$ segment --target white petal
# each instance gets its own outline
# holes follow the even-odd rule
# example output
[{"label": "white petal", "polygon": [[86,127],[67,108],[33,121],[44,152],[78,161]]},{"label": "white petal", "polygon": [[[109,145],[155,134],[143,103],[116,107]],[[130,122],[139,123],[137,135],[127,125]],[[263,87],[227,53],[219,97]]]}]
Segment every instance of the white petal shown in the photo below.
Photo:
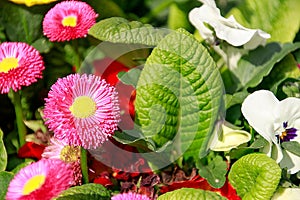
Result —
[{"label": "white petal", "polygon": [[218,140],[214,147],[211,147],[211,150],[216,151],[228,151],[232,149],[233,148],[235,148],[240,145],[247,142],[251,139],[251,134],[245,131],[241,130],[235,130],[228,127],[224,125],[222,125],[223,132],[222,136],[222,140]]},{"label": "white petal", "polygon": [[300,193],[300,188],[279,188],[273,196],[271,200],[295,200],[299,199]]},{"label": "white petal", "polygon": [[288,172],[289,174],[293,174],[297,173],[300,169],[300,157],[288,151],[282,151],[284,152],[284,156],[281,162],[280,161],[280,166],[283,168],[288,168]]},{"label": "white petal", "polygon": [[194,8],[189,14],[189,19],[194,26],[198,29],[201,35],[205,39],[209,39],[210,42],[213,42],[213,35],[210,29],[207,28],[204,23],[210,24],[209,25],[214,28],[217,37],[225,41],[234,46],[240,46],[245,45],[245,48],[249,49],[253,49],[257,47],[257,46],[261,44],[265,44],[266,39],[270,38],[270,35],[258,29],[249,29],[244,27],[237,22],[233,16],[231,16],[227,19],[221,16],[220,11],[216,6],[215,2],[211,0],[200,0],[204,4],[198,8]]},{"label": "white petal", "polygon": [[290,127],[296,128],[300,128],[299,125],[300,121],[300,99],[292,97],[288,98],[287,98],[279,102],[275,110],[277,117],[275,120],[277,125],[281,127],[283,126],[283,122],[288,122],[288,128],[292,128]]},{"label": "white petal", "polygon": [[279,102],[272,92],[265,90],[260,90],[251,94],[246,98],[242,104],[242,108],[241,109],[244,116],[251,126],[261,135],[268,141],[273,141],[274,143],[276,142],[276,138],[274,132],[274,122],[275,118],[273,113],[275,108]]}]

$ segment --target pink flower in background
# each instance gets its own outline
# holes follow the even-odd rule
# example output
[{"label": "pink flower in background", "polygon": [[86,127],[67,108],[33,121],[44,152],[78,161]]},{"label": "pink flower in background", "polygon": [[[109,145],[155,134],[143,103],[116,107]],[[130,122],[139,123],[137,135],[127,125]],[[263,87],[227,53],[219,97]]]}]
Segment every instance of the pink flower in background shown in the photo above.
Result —
[{"label": "pink flower in background", "polygon": [[109,85],[102,79],[94,75],[86,75],[72,74],[60,79],[52,86],[45,103],[44,117],[48,126],[54,133],[54,137],[65,142],[70,145],[81,146],[87,149],[94,149],[100,146],[105,141],[114,134],[114,132],[120,119],[120,114],[117,94],[114,87]]},{"label": "pink flower in background", "polygon": [[38,78],[42,78],[42,72],[45,68],[42,58],[37,50],[31,46],[25,43],[19,42],[4,42],[0,44],[0,93],[8,93],[10,89],[17,91],[21,89],[21,86],[28,86],[37,81]]},{"label": "pink flower in background", "polygon": [[50,41],[67,41],[78,38],[86,37],[87,34],[90,28],[96,23],[96,19],[98,15],[88,4],[84,2],[74,1],[64,1],[57,4],[51,9],[48,12],[45,16],[43,22],[43,30],[44,34],[48,37]]},{"label": "pink flower in background", "polygon": [[6,200],[29,200],[38,199],[49,200],[58,195],[63,191],[69,188],[73,180],[72,176],[72,172],[69,165],[59,160],[55,159],[43,159],[39,161],[23,168],[15,175],[14,179],[10,182],[6,196]]},{"label": "pink flower in background", "polygon": [[111,200],[150,200],[150,198],[145,195],[140,194],[136,193],[128,192],[130,193],[124,193],[116,195],[111,198]]}]

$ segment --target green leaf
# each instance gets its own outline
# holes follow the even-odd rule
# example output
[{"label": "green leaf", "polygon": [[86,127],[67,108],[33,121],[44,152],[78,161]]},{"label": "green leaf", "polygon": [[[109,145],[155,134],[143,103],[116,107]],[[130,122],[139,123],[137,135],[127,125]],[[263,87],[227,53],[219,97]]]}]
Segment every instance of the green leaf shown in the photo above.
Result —
[{"label": "green leaf", "polygon": [[240,91],[242,92],[238,92],[231,95],[232,94],[226,94],[225,99],[225,105],[226,109],[230,108],[232,106],[239,104],[241,104],[244,100],[249,94],[247,91]]},{"label": "green leaf", "polygon": [[206,156],[207,150],[207,146],[218,116],[222,110],[223,91],[222,80],[213,60],[205,48],[191,35],[183,30],[172,33],[165,37],[152,52],[147,60],[138,82],[135,105],[137,119],[141,126],[141,130],[145,136],[153,139],[159,147],[163,146],[167,142],[173,142],[174,151],[179,155],[184,154],[185,157],[193,156],[198,157],[200,152],[200,157]]},{"label": "green leaf", "polygon": [[7,189],[11,180],[13,179],[14,175],[13,173],[4,171],[1,171],[0,174],[0,200],[5,199],[6,193],[7,193]]},{"label": "green leaf", "polygon": [[[224,184],[226,180],[226,178],[225,176],[227,172],[227,164],[223,159],[221,156],[217,155],[215,156],[209,156],[198,161],[196,165],[197,165],[197,168],[199,171],[200,176],[206,179],[211,186],[215,188],[221,188]],[[207,163],[204,162],[206,161]]]},{"label": "green leaf", "polygon": [[149,45],[150,46],[154,46],[165,37],[165,35],[170,32],[166,29],[157,29],[148,24],[144,24],[140,22],[136,21],[129,21],[123,18],[118,17],[114,17],[106,19],[100,21],[91,27],[88,34],[98,39],[103,41],[107,41],[115,43],[139,44]]},{"label": "green leaf", "polygon": [[257,149],[265,147],[268,143],[268,141],[264,138],[262,137],[260,137],[254,141],[250,146],[249,148]]},{"label": "green leaf", "polygon": [[41,36],[42,36],[42,26],[41,26],[43,18],[43,14],[39,12],[37,13],[30,12],[30,9],[26,9],[26,7],[25,7],[10,3],[3,3],[2,6],[0,4],[0,10],[1,14],[2,22],[4,25],[7,37],[11,41],[25,42],[29,44],[33,43],[36,40]]},{"label": "green leaf", "polygon": [[281,144],[283,148],[292,153],[298,156],[300,156],[300,146],[299,142],[295,141],[291,141],[287,142],[284,142]]},{"label": "green leaf", "polygon": [[[188,18],[188,10],[183,8],[187,7],[185,4],[181,3],[182,4],[176,3],[175,2],[171,4],[169,8],[168,23],[168,27],[174,30],[178,29],[179,28],[183,28],[188,30],[191,31],[193,30]],[[190,3],[191,2],[187,3],[190,4]],[[189,10],[191,9],[190,7]]]},{"label": "green leaf", "polygon": [[36,49],[41,53],[48,53],[51,49],[53,47],[53,43],[48,40],[49,39],[44,38],[40,38],[38,39],[32,43],[32,46]]},{"label": "green leaf", "polygon": [[257,153],[253,153],[242,157],[233,164],[229,173],[228,178],[233,187],[236,189],[237,193],[241,198],[246,200],[250,199],[261,200],[270,199],[276,190],[280,180],[281,176],[281,169],[276,161],[264,154]]},{"label": "green leaf", "polygon": [[75,200],[73,199],[80,200],[89,200],[93,199],[102,200],[110,200],[110,193],[105,187],[100,184],[88,183],[90,184],[85,184],[81,186],[78,186],[72,187],[62,192],[55,200]]},{"label": "green leaf", "polygon": [[300,27],[300,1],[296,0],[245,0],[239,7],[234,8],[230,11],[228,15],[234,15],[237,21],[243,25],[249,28],[258,28],[263,30],[272,35],[270,41],[276,41],[284,43],[287,42],[292,42],[294,38]]},{"label": "green leaf", "polygon": [[124,83],[125,84],[134,86],[136,88],[138,80],[142,70],[137,68],[132,68],[134,69],[131,69],[127,72],[121,72],[117,75],[120,81]]},{"label": "green leaf", "polygon": [[286,55],[300,48],[300,43],[293,43],[295,44],[289,43],[284,44],[274,43],[269,43],[264,47],[260,47],[254,50],[250,51],[248,55],[244,56],[240,59],[236,68],[232,69],[233,74],[238,81],[244,88],[253,87],[257,86],[261,82],[263,78],[269,74],[276,63],[283,59]]},{"label": "green leaf", "polygon": [[87,3],[98,13],[100,18],[116,17],[125,17],[125,14],[120,6],[112,0],[96,0],[98,1],[92,0],[87,0]]},{"label": "green leaf", "polygon": [[182,188],[171,192],[168,192],[164,194],[159,196],[157,200],[194,200],[198,199],[201,200],[226,200],[226,198],[221,196],[218,194],[214,192],[199,189],[187,188]]},{"label": "green leaf", "polygon": [[1,129],[0,130],[0,171],[4,171],[6,169],[7,163],[7,154],[5,146],[3,140],[3,133]]}]

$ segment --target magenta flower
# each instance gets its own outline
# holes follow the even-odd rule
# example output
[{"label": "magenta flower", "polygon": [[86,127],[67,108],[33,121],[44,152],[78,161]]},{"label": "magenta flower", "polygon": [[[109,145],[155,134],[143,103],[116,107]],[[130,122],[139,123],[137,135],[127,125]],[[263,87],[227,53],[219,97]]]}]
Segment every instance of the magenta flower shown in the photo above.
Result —
[{"label": "magenta flower", "polygon": [[48,37],[50,41],[67,41],[78,38],[86,37],[89,30],[95,23],[98,15],[88,4],[84,2],[74,1],[64,1],[57,4],[51,9],[48,12],[45,16],[43,22],[43,30],[44,34]]},{"label": "magenta flower", "polygon": [[116,195],[111,198],[111,200],[150,200],[150,198],[148,196],[136,193],[128,192],[130,193],[124,193]]},{"label": "magenta flower", "polygon": [[45,68],[42,58],[37,50],[31,46],[25,43],[17,42],[4,42],[0,44],[0,93],[8,93],[11,88],[15,91],[20,90],[22,86],[27,86],[37,81],[37,78],[42,78],[42,72]]},{"label": "magenta flower", "polygon": [[111,86],[99,77],[92,75],[86,75],[73,74],[60,79],[52,86],[45,103],[44,116],[47,124],[54,133],[54,137],[65,142],[70,145],[81,146],[87,149],[94,149],[98,147],[112,135],[117,128],[117,125],[120,120],[120,114],[117,94],[114,87]]},{"label": "magenta flower", "polygon": [[29,200],[38,199],[49,200],[59,195],[63,191],[69,188],[73,181],[72,172],[69,165],[59,160],[55,159],[43,159],[39,161],[21,169],[15,176],[13,180],[10,182],[6,196],[6,200]]}]

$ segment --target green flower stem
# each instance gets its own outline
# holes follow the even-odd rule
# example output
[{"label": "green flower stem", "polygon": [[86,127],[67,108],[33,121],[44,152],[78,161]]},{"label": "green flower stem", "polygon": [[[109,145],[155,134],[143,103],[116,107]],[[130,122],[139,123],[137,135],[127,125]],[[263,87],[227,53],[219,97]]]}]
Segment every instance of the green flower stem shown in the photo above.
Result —
[{"label": "green flower stem", "polygon": [[25,139],[27,131],[26,132],[26,127],[23,120],[23,113],[21,104],[21,100],[20,96],[19,91],[15,92],[11,90],[12,95],[13,97],[12,101],[14,105],[16,117],[17,129],[18,129],[19,143],[20,147],[24,145],[25,143]]},{"label": "green flower stem", "polygon": [[87,150],[82,147],[81,148],[81,159],[80,164],[81,162],[81,167],[83,178],[83,184],[89,183],[88,171],[87,158]]},{"label": "green flower stem", "polygon": [[79,51],[79,46],[78,41],[79,40],[75,39],[71,41],[72,45],[72,46],[74,50],[75,54],[74,62],[76,70],[76,73],[79,71],[81,63],[81,57]]}]

